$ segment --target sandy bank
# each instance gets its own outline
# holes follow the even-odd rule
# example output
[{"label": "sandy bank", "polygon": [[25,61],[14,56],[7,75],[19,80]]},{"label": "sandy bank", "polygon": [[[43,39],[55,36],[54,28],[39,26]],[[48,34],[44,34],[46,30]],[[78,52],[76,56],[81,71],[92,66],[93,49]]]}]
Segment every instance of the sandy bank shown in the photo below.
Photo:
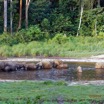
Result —
[{"label": "sandy bank", "polygon": [[32,62],[45,61],[52,61],[56,59],[59,59],[65,62],[104,62],[104,58],[100,58],[96,56],[97,57],[92,56],[94,57],[86,58],[49,58],[51,57],[47,58],[11,58],[1,59],[0,61],[11,61],[24,62]]}]

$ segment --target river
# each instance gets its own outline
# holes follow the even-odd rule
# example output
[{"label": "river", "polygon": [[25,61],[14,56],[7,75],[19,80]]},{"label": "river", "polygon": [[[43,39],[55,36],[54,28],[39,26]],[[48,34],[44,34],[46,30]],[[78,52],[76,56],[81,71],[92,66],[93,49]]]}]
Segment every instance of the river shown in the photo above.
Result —
[{"label": "river", "polygon": [[[55,68],[46,70],[45,69],[32,71],[21,71],[5,72],[0,72],[0,79],[3,80],[38,80],[42,81],[47,80],[57,80],[72,81],[91,81],[100,80],[104,80],[104,69],[95,69],[95,64],[94,62],[90,63],[92,62],[68,62],[66,63],[70,66],[69,67],[68,69],[53,69]],[[78,66],[81,66],[82,68],[82,73],[77,72],[76,70]]]}]

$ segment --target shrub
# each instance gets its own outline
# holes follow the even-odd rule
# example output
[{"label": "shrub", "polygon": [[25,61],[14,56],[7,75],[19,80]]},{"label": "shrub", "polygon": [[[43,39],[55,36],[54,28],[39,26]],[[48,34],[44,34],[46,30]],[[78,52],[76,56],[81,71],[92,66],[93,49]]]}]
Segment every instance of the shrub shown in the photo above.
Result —
[{"label": "shrub", "polygon": [[25,42],[38,41],[43,40],[49,38],[49,33],[47,32],[42,32],[38,25],[33,25],[35,26],[30,26],[27,30],[25,29],[19,30],[21,31],[17,32],[15,36],[16,40],[19,40],[17,41],[21,43]]},{"label": "shrub", "polygon": [[52,42],[56,42],[56,43],[60,44],[64,43],[68,41],[68,37],[67,36],[60,33],[59,33],[57,34],[56,34],[54,38],[53,37]]},{"label": "shrub", "polygon": [[12,51],[10,46],[4,45],[5,46],[0,46],[0,56],[7,57],[8,56],[12,56]]},{"label": "shrub", "polygon": [[8,33],[5,33],[5,32],[1,35],[0,36],[0,44],[4,44],[7,45],[5,44],[11,45],[15,43],[15,41],[14,36],[13,36]]},{"label": "shrub", "polygon": [[44,18],[41,24],[42,28],[47,30],[50,29],[50,23],[48,19],[46,18]]},{"label": "shrub", "polygon": [[12,48],[12,52],[13,56],[18,56],[18,57],[22,56],[26,56],[28,52],[26,49],[26,44],[21,44],[21,43],[17,45],[14,45]]},{"label": "shrub", "polygon": [[30,41],[37,40],[41,40],[43,36],[43,34],[39,27],[36,25],[34,26],[30,26],[27,31],[25,35],[26,36],[28,37]]},{"label": "shrub", "polygon": [[104,39],[104,32],[99,32],[98,37]]}]

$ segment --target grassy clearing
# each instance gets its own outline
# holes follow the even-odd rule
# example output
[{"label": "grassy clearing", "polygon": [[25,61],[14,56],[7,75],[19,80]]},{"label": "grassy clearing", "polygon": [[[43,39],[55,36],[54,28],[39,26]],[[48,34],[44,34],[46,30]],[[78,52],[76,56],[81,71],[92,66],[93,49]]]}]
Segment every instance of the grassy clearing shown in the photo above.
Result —
[{"label": "grassy clearing", "polygon": [[[80,37],[67,37],[67,41],[65,37],[65,40],[61,40],[55,39],[49,40],[46,42],[41,42],[35,41],[27,43],[20,43],[16,45],[11,46],[5,45],[0,46],[0,56],[6,57],[17,56],[15,57],[28,56],[47,56],[45,57],[49,56],[53,56],[68,57],[83,57],[95,55],[102,54],[104,54],[104,38],[94,37],[84,37],[78,36]],[[58,43],[62,42],[61,43],[61,44]]]},{"label": "grassy clearing", "polygon": [[61,81],[59,82],[53,82],[49,81],[41,82],[33,82],[26,81],[22,82],[1,82],[0,85],[0,104],[58,104],[58,102],[64,102],[64,104],[71,104],[69,103],[78,104],[91,104],[91,102],[96,102],[93,104],[98,104],[99,102],[103,102],[104,104],[104,86],[95,86],[91,85],[87,86],[67,86],[67,84],[66,83]]}]

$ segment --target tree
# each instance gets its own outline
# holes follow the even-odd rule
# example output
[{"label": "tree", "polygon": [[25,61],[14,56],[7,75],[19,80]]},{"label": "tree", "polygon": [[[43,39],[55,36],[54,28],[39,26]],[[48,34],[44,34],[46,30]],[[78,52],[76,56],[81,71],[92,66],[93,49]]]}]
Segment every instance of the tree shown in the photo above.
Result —
[{"label": "tree", "polygon": [[26,0],[26,4],[25,17],[25,23],[26,21],[25,26],[27,29],[28,27],[28,11],[30,3],[30,0]]},{"label": "tree", "polygon": [[[77,37],[79,34],[80,28],[81,26],[82,18],[84,7],[86,7],[86,9],[92,9],[93,5],[94,5],[94,3],[96,0],[79,0],[80,4],[80,9],[81,7],[80,12],[80,18],[77,32]],[[97,0],[97,1],[99,5],[100,1],[100,0]],[[96,27],[96,26],[95,25],[95,27]]]},{"label": "tree", "polygon": [[98,0],[98,7],[100,7],[100,0]]},{"label": "tree", "polygon": [[19,13],[19,22],[17,31],[21,28],[22,18],[22,0],[20,0],[20,4]]},{"label": "tree", "polygon": [[4,0],[4,32],[7,32],[7,0]]},{"label": "tree", "polygon": [[13,18],[12,11],[13,9],[12,2],[13,4],[12,0],[10,0],[10,29],[11,35],[13,31],[12,26],[13,22]]},{"label": "tree", "polygon": [[84,7],[84,1],[82,0],[80,0],[81,7],[80,16],[79,24],[77,32],[77,37],[79,35],[79,31],[81,26],[82,18],[83,11]]}]

